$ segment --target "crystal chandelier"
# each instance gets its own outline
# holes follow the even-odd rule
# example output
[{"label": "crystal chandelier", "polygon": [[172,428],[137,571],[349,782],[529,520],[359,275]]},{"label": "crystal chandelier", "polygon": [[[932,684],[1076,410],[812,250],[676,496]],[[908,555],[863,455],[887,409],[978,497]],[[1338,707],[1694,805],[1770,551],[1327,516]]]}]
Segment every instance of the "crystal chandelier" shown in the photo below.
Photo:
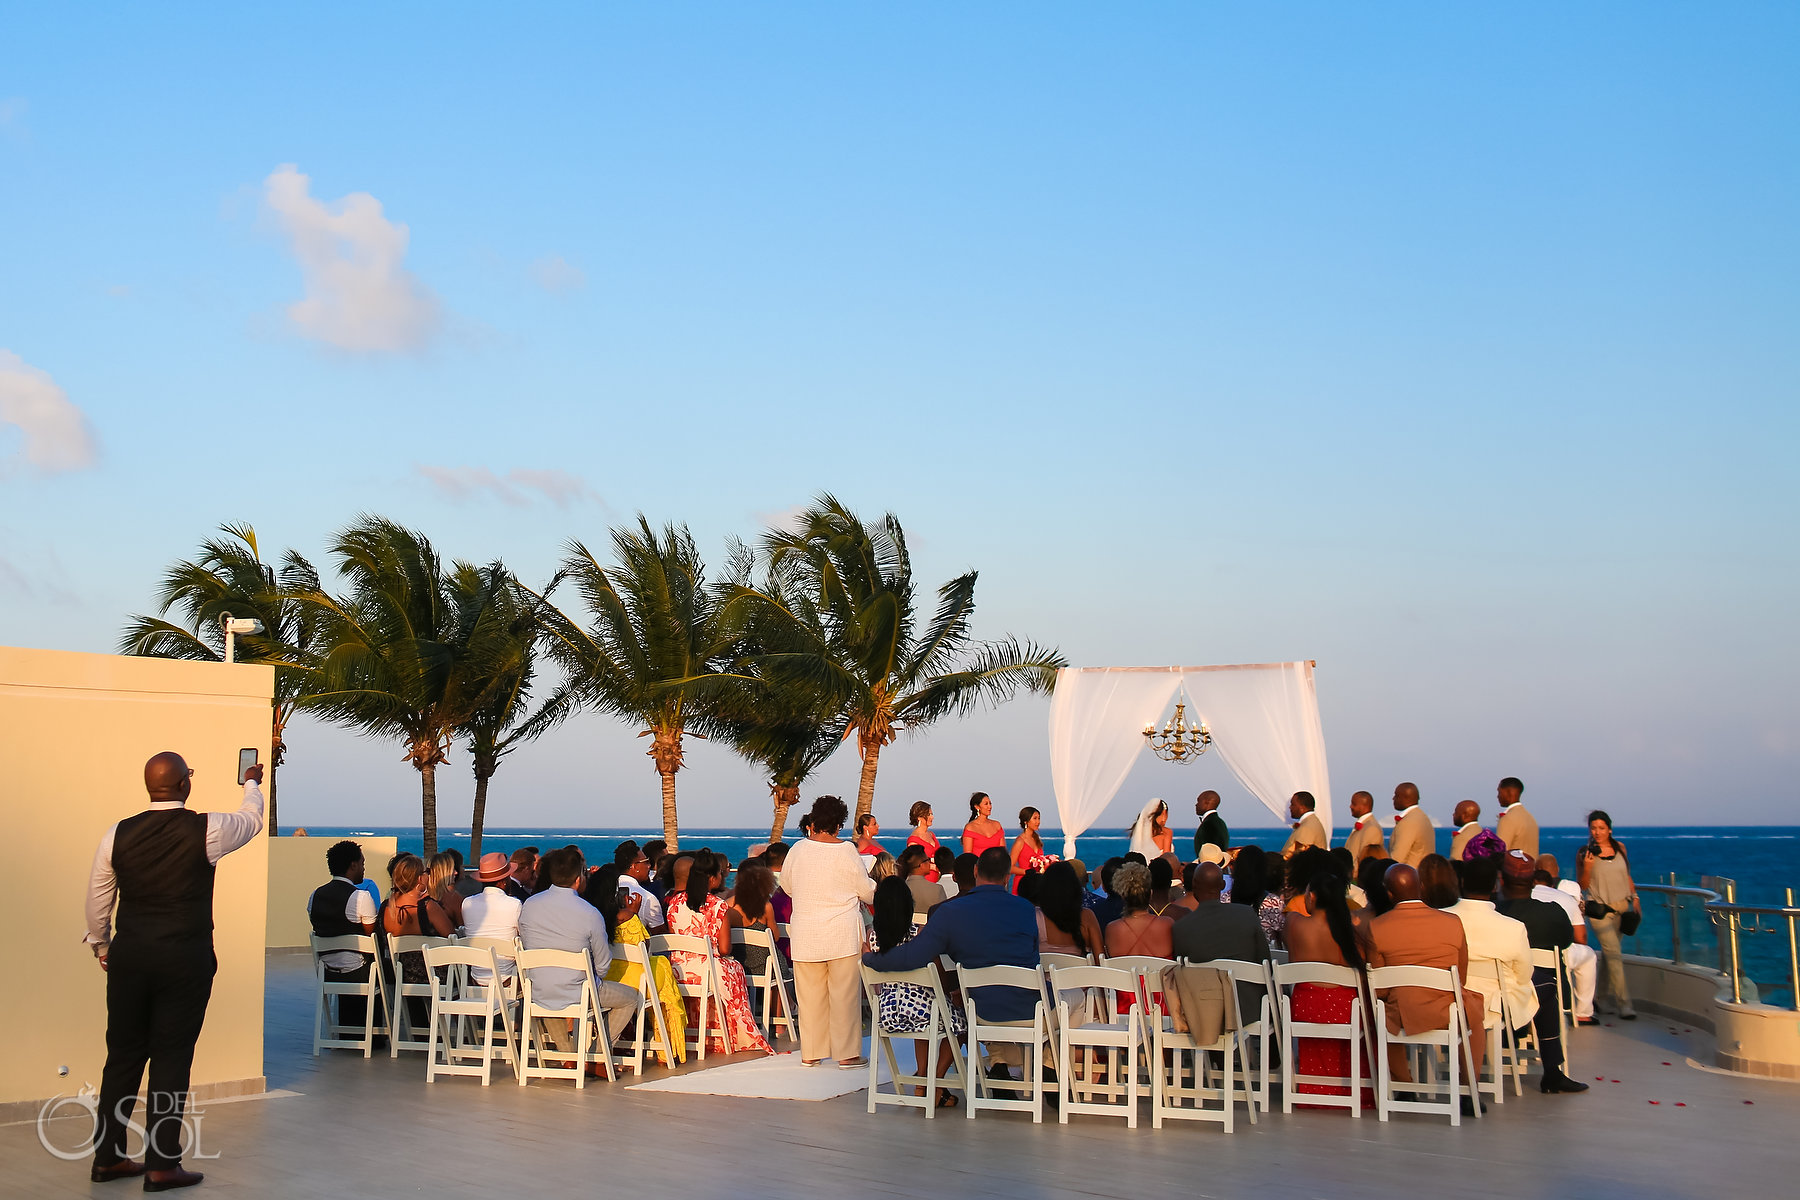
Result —
[{"label": "crystal chandelier", "polygon": [[1212,744],[1212,737],[1204,721],[1190,724],[1185,721],[1185,703],[1178,703],[1173,716],[1159,733],[1153,723],[1146,724],[1143,733],[1150,750],[1160,759],[1180,763],[1195,761]]}]

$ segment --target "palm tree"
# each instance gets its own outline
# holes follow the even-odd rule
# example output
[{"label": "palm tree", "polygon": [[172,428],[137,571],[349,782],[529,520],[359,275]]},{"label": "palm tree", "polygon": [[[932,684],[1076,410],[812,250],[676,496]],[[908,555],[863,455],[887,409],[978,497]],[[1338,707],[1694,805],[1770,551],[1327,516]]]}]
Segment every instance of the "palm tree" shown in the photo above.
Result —
[{"label": "palm tree", "polygon": [[[222,615],[261,620],[263,633],[237,637],[234,656],[238,661],[275,665],[270,762],[267,781],[268,825],[272,835],[278,830],[277,777],[286,752],[285,730],[298,700],[312,688],[320,643],[321,618],[314,608],[296,599],[296,594],[318,591],[318,574],[309,561],[291,549],[283,554],[279,570],[261,560],[255,529],[246,523],[220,526],[221,537],[203,541],[195,559],[178,561],[165,572],[157,598],[159,616],[135,615],[129,620],[118,645],[122,654],[200,661],[223,662]],[[172,611],[179,613],[183,625],[166,619]]]},{"label": "palm tree", "polygon": [[375,735],[399,738],[421,779],[423,841],[427,858],[437,850],[436,766],[446,761],[451,735],[466,726],[490,699],[510,667],[493,634],[497,599],[513,582],[498,562],[480,569],[458,562],[447,572],[429,540],[384,518],[364,516],[339,534],[331,549],[350,591],[341,600],[316,589],[302,598],[323,614],[326,649],[321,658],[318,690],[300,699],[300,707]]},{"label": "palm tree", "polygon": [[[556,725],[571,709],[559,697],[530,714],[528,702],[537,667],[538,625],[535,618],[535,605],[514,583],[494,594],[494,603],[483,636],[491,640],[485,650],[492,656],[491,682],[485,698],[458,730],[468,741],[475,788],[472,815],[469,861],[476,864],[480,858],[489,784],[504,755]],[[477,581],[468,580],[463,586],[478,586]]]},{"label": "palm tree", "polygon": [[[863,760],[856,815],[871,811],[880,753],[902,728],[917,731],[944,715],[968,713],[979,701],[1004,702],[1019,688],[1048,693],[1065,658],[1055,650],[1009,638],[978,644],[969,633],[977,573],[971,570],[939,587],[936,612],[920,627],[914,609],[915,584],[903,529],[891,513],[871,528],[830,495],[822,495],[791,531],[771,531],[763,541],[775,586],[760,599],[740,593],[736,603],[768,606],[783,613],[791,636],[758,660],[762,669],[776,679],[807,683],[841,707]],[[817,610],[817,619],[791,608],[792,597],[802,597]]]}]

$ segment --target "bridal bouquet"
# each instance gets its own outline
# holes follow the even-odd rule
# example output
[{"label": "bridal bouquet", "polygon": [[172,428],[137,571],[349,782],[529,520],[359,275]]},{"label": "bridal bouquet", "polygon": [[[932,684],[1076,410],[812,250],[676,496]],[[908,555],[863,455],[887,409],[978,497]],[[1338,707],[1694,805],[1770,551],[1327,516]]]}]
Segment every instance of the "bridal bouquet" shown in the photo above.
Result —
[{"label": "bridal bouquet", "polygon": [[1061,861],[1060,857],[1055,855],[1044,855],[1040,854],[1031,857],[1026,864],[1029,870],[1041,873],[1051,864]]}]

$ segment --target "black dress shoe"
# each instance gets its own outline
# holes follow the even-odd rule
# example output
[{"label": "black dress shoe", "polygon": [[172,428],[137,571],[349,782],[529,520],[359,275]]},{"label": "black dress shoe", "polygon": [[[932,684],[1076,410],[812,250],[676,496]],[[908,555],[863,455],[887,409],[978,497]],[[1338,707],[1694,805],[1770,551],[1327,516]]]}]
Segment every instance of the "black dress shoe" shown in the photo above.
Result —
[{"label": "black dress shoe", "polygon": [[1583,1026],[1598,1026],[1602,1023],[1596,1018],[1591,1017],[1587,1018],[1579,1018],[1576,1025]]},{"label": "black dress shoe", "polygon": [[[1461,1098],[1461,1115],[1473,1117],[1477,1114],[1474,1105],[1467,1096]],[[1488,1111],[1484,1101],[1480,1106],[1480,1111],[1483,1115]]]},{"label": "black dress shoe", "polygon": [[1552,1073],[1547,1073],[1541,1081],[1540,1089],[1543,1094],[1556,1094],[1560,1093],[1571,1094],[1589,1091],[1589,1085],[1572,1079],[1561,1072]]},{"label": "black dress shoe", "polygon": [[146,1169],[142,1162],[125,1159],[103,1167],[97,1164],[91,1167],[90,1182],[100,1183],[141,1176]]},{"label": "black dress shoe", "polygon": [[204,1174],[177,1167],[169,1170],[149,1171],[144,1176],[144,1192],[158,1192],[194,1186],[203,1181]]}]

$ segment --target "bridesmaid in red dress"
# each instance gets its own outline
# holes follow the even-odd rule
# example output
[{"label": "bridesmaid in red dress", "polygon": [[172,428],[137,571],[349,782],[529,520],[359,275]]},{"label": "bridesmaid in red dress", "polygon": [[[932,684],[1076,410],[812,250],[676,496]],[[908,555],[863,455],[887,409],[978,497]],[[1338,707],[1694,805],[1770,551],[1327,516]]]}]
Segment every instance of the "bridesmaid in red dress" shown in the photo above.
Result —
[{"label": "bridesmaid in red dress", "polygon": [[[1347,899],[1347,881],[1334,870],[1316,873],[1303,897],[1304,909],[1286,913],[1285,936],[1291,962],[1318,962],[1351,967],[1361,975],[1372,945],[1366,910],[1350,910]],[[1351,1003],[1358,991],[1354,988],[1304,983],[1295,986],[1291,999],[1292,1017],[1298,1022],[1343,1024],[1349,1021]],[[1295,1064],[1297,1074],[1342,1078],[1350,1076],[1352,1043],[1328,1038],[1299,1038]],[[1298,1082],[1295,1092],[1343,1096],[1348,1093],[1345,1085]],[[1372,1079],[1362,1041],[1356,1043],[1361,1062],[1359,1070],[1362,1079]],[[1360,1104],[1366,1110],[1374,1107],[1373,1091],[1364,1087]]]},{"label": "bridesmaid in red dress", "polygon": [[1011,872],[1010,889],[1014,894],[1018,894],[1020,882],[1031,869],[1030,864],[1033,859],[1045,856],[1044,844],[1039,833],[1041,818],[1040,810],[1027,805],[1020,813],[1021,832],[1011,848]]},{"label": "bridesmaid in red dress", "polygon": [[979,856],[986,850],[992,848],[1006,849],[1006,835],[1003,827],[991,818],[992,804],[990,797],[985,792],[975,792],[969,802],[971,816],[962,833],[963,852]]},{"label": "bridesmaid in red dress", "polygon": [[926,851],[925,877],[929,882],[938,883],[939,873],[933,864],[940,842],[932,830],[933,810],[929,802],[917,801],[909,809],[909,821],[914,830],[907,838],[906,845],[919,845]]}]

